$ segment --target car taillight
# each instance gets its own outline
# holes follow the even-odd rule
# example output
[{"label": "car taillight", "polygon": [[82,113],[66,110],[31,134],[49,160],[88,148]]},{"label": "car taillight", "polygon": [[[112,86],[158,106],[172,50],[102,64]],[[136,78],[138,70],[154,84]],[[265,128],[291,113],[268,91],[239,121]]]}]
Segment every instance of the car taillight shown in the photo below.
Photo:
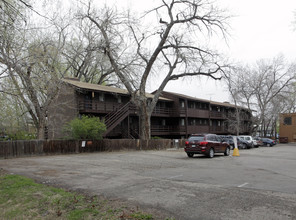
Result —
[{"label": "car taillight", "polygon": [[208,144],[208,142],[206,141],[202,141],[201,143],[200,141],[200,146],[203,146]]},{"label": "car taillight", "polygon": [[188,140],[187,142],[186,140],[185,145],[188,146],[189,144]]}]

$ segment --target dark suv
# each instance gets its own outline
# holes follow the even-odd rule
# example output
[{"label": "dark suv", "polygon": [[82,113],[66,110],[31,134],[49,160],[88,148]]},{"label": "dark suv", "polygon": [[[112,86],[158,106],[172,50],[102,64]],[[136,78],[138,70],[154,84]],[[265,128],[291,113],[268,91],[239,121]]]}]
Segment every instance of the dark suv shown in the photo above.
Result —
[{"label": "dark suv", "polygon": [[188,141],[185,142],[185,147],[184,149],[188,156],[189,157],[193,157],[195,153],[196,154],[204,154],[211,158],[214,157],[215,152],[216,153],[224,153],[225,157],[230,155],[230,145],[226,142],[224,142],[221,138],[214,134],[194,134],[189,137]]}]

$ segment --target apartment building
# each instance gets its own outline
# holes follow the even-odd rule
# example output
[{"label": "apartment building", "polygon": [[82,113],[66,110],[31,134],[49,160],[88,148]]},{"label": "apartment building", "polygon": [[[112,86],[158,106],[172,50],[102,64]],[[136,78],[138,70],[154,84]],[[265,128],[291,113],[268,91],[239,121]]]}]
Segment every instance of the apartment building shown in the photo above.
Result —
[{"label": "apartment building", "polygon": [[[105,121],[108,130],[104,133],[105,138],[138,138],[139,130],[139,122],[137,108],[130,101],[130,96],[126,90],[117,88],[81,82],[73,78],[68,78],[63,80],[63,84],[57,97],[53,102],[47,114],[48,118],[47,128],[49,139],[63,138],[63,128],[66,123],[80,115],[90,115],[98,117]],[[151,136],[156,136],[166,138],[185,138],[194,133],[204,133],[229,134],[234,133],[231,125],[236,121],[235,115],[238,109],[240,117],[240,134],[249,134],[251,129],[251,112],[245,108],[237,107],[229,103],[217,102],[191,97],[186,95],[169,92],[164,91],[158,101],[151,118]],[[147,98],[153,98],[153,94],[147,94]]]}]

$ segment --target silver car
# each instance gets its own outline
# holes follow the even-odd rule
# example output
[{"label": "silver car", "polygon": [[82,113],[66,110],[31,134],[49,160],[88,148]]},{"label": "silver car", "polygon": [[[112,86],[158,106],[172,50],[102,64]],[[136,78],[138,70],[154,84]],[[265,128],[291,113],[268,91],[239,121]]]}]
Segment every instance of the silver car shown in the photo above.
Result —
[{"label": "silver car", "polygon": [[244,140],[249,144],[250,148],[252,148],[256,145],[257,145],[256,139],[255,141],[252,137],[253,136],[239,136],[240,138]]}]

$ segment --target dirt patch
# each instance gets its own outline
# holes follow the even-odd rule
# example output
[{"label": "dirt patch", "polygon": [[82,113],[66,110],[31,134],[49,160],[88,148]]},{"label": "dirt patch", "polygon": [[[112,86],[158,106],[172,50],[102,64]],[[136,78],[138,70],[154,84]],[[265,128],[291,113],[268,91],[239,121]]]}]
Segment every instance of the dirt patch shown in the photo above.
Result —
[{"label": "dirt patch", "polygon": [[0,168],[0,176],[8,174],[7,173],[7,171],[3,170],[5,169]]},{"label": "dirt patch", "polygon": [[53,177],[57,177],[58,175],[58,171],[53,169],[49,169],[47,170],[43,170],[39,172],[35,172],[34,175],[49,176]]}]

